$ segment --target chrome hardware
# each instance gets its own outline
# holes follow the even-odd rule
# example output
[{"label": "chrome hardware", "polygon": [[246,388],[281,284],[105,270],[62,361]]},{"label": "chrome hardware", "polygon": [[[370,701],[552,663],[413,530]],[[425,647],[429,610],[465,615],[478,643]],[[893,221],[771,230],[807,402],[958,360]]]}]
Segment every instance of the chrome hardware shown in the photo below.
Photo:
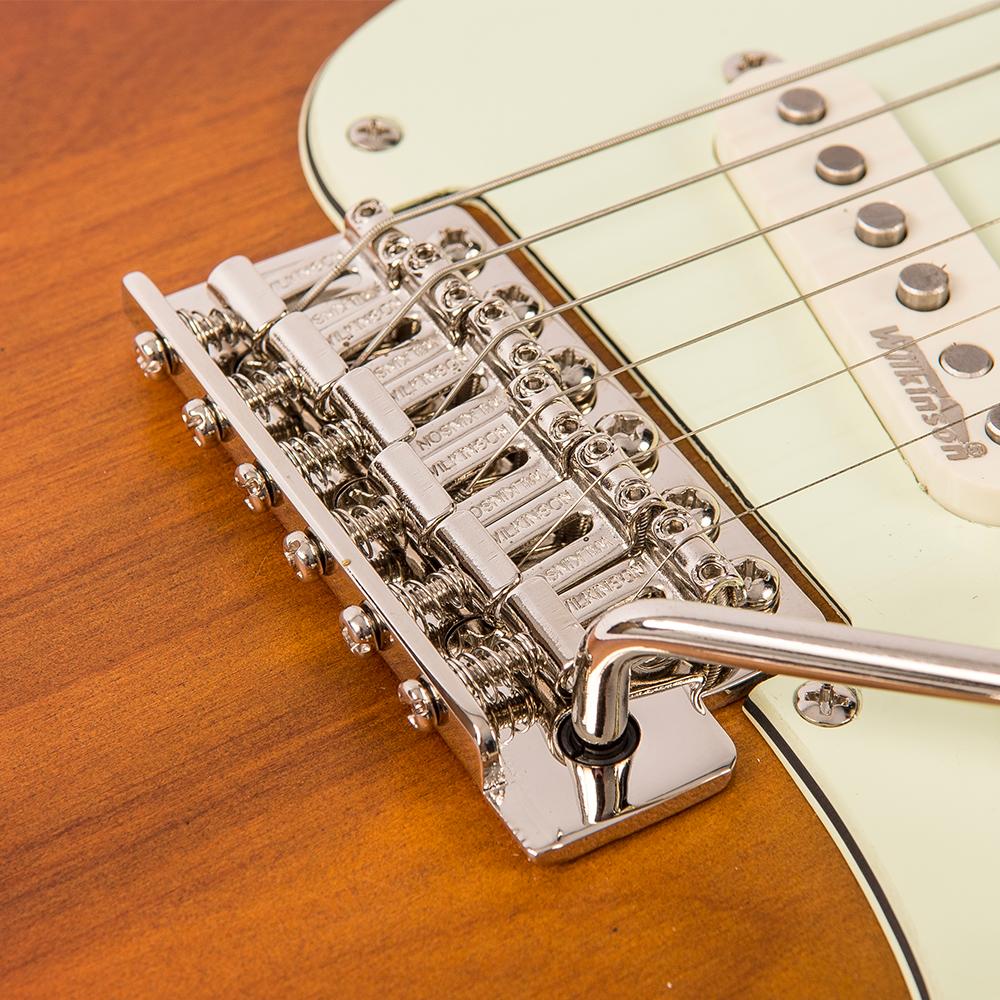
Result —
[{"label": "chrome hardware", "polygon": [[421,733],[431,732],[439,726],[439,703],[428,684],[421,680],[405,680],[398,686],[398,698],[407,711],[407,720],[411,727]]},{"label": "chrome hardware", "polygon": [[182,409],[182,421],[187,429],[191,431],[193,440],[198,447],[209,447],[217,445],[226,438],[228,431],[228,422],[215,405],[208,399],[196,398],[187,402]]},{"label": "chrome hardware", "polygon": [[822,682],[811,681],[800,685],[795,694],[796,711],[804,720],[821,727],[836,728],[853,720],[860,708],[860,696],[854,688],[844,685]]},{"label": "chrome hardware", "polygon": [[[737,519],[718,529],[730,514],[679,450],[662,441],[654,423],[561,317],[530,323],[547,303],[506,257],[480,261],[491,242],[470,215],[455,207],[410,225],[392,227],[386,207],[372,198],[350,210],[346,233],[261,265],[234,256],[213,270],[209,283],[165,299],[146,277],[130,274],[125,285],[157,333],[142,339],[144,360],[201,385],[204,395],[185,408],[185,421],[202,444],[226,440],[238,464],[235,478],[251,511],[272,510],[286,526],[283,554],[300,580],[318,579],[339,566],[362,596],[341,615],[339,631],[355,656],[383,655],[405,681],[403,696],[413,725],[440,731],[482,778],[483,793],[533,857],[565,858],[691,803],[723,787],[734,764],[733,744],[704,708],[731,701],[760,675],[728,666],[691,667],[680,681],[668,656],[642,664],[631,704],[636,720],[622,759],[610,764],[571,733],[573,691],[587,628],[607,610],[649,595],[689,602],[716,601],[774,611],[778,577],[752,533]],[[300,312],[290,309],[276,289],[301,288],[299,274],[317,274],[316,261],[336,261],[373,227],[385,227],[344,278]],[[796,586],[786,584],[781,607],[808,615],[810,605]],[[415,294],[420,301],[393,330],[386,327]]]},{"label": "chrome hardware", "polygon": [[280,492],[263,469],[254,463],[241,463],[235,470],[234,481],[237,486],[245,491],[244,504],[252,511],[256,513],[262,513],[270,510],[273,505],[280,501]]},{"label": "chrome hardware", "polygon": [[134,341],[136,356],[136,362],[145,377],[149,379],[158,379],[163,378],[170,373],[172,365],[169,347],[157,332],[145,331],[135,336]]},{"label": "chrome hardware", "polygon": [[326,557],[321,543],[306,532],[300,530],[292,532],[285,536],[283,543],[283,555],[299,580],[306,582],[317,579],[326,573]]},{"label": "chrome hardware", "polygon": [[[573,726],[579,739],[586,745],[600,748],[615,745],[626,733],[629,717],[630,675],[637,658],[660,652],[684,662],[724,664],[829,682],[1000,703],[1000,656],[988,649],[861,630],[823,621],[808,621],[760,615],[750,610],[676,601],[646,600],[612,611],[602,618],[588,635],[574,689]],[[816,712],[822,716],[835,706],[836,694],[819,693]]]},{"label": "chrome hardware", "polygon": [[383,117],[369,117],[356,120],[351,124],[348,130],[348,139],[353,146],[364,151],[373,152],[383,151],[392,148],[402,140],[402,131],[397,124]]},{"label": "chrome hardware", "polygon": [[359,657],[366,657],[377,651],[387,648],[391,641],[391,636],[377,615],[369,607],[353,605],[346,608],[340,613],[341,634],[351,653]]},{"label": "chrome hardware", "polygon": [[985,428],[986,433],[990,440],[997,444],[1000,444],[1000,406],[992,408],[986,415]]}]

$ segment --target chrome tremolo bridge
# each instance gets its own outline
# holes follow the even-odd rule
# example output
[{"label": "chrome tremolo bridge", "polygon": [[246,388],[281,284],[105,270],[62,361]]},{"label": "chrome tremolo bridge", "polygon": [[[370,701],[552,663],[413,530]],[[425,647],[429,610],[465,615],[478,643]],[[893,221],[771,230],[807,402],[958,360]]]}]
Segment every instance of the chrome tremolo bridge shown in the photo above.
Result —
[{"label": "chrome tremolo bridge", "polygon": [[[438,729],[475,775],[489,801],[532,858],[566,858],[701,800],[726,784],[735,761],[735,747],[708,709],[733,699],[760,675],[748,654],[724,668],[675,655],[661,641],[629,641],[625,667],[611,632],[595,647],[594,622],[637,599],[661,598],[679,607],[749,608],[755,622],[776,611],[813,619],[819,615],[794,584],[779,579],[761,544],[709,489],[707,483],[617,379],[600,377],[605,368],[562,316],[530,322],[546,305],[542,295],[506,255],[480,263],[476,257],[493,243],[472,215],[457,207],[433,212],[383,235],[311,305],[297,312],[292,303],[386,212],[378,202],[364,202],[350,213],[347,232],[256,265],[239,256],[220,264],[205,283],[165,297],[139,272],[125,277],[128,305],[146,331],[136,338],[137,360],[147,377],[172,376],[193,396],[181,414],[199,446],[223,443],[237,462],[236,480],[251,511],[273,510],[288,529],[283,553],[302,581],[344,572],[360,592],[359,603],[342,612],[340,629],[352,653],[382,652],[401,678],[400,696],[415,729]],[[419,288],[419,304],[389,331],[386,326]]]}]

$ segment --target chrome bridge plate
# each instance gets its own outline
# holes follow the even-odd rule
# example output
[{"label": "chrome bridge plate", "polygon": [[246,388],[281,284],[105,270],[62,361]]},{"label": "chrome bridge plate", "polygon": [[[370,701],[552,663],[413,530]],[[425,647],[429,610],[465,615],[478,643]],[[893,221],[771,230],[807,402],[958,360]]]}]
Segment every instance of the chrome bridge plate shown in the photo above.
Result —
[{"label": "chrome bridge plate", "polygon": [[[805,617],[821,616],[805,594],[787,577],[769,604],[759,579],[779,577],[767,551],[617,378],[607,378],[591,344],[560,314],[531,322],[551,305],[508,255],[476,260],[496,244],[472,214],[458,207],[431,212],[376,240],[313,305],[298,313],[291,304],[387,212],[375,201],[351,211],[346,232],[256,264],[235,257],[216,268],[208,282],[165,296],[140,272],[125,277],[126,307],[144,333],[136,339],[140,367],[151,377],[170,374],[193,399],[183,416],[199,445],[222,443],[237,464],[248,508],[273,511],[288,530],[284,554],[302,580],[344,573],[360,593],[358,604],[340,616],[344,637],[359,656],[379,650],[403,682],[400,693],[415,729],[437,729],[474,775],[486,797],[529,855],[542,861],[568,858],[701,800],[726,785],[736,758],[733,744],[708,710],[741,695],[760,676],[744,670],[689,668],[650,657],[633,675],[633,741],[614,758],[594,759],[563,740],[576,668],[588,626],[605,611],[639,597],[722,601]],[[418,291],[412,306],[390,332],[386,326]]]}]

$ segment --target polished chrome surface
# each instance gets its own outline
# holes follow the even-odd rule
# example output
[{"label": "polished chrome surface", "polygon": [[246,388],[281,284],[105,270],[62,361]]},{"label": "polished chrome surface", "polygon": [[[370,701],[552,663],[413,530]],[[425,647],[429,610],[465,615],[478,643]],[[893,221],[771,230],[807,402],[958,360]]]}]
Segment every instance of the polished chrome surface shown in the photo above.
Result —
[{"label": "polished chrome surface", "polygon": [[[330,238],[258,266],[236,256],[213,270],[210,282],[164,298],[144,276],[129,275],[125,287],[144,315],[144,349],[194,396],[185,419],[202,444],[223,442],[237,464],[235,479],[250,510],[273,512],[286,527],[285,558],[303,581],[336,574],[361,592],[336,629],[357,656],[382,651],[406,685],[407,712],[423,730],[434,724],[476,776],[490,802],[533,858],[567,858],[702,799],[725,785],[735,760],[732,744],[705,708],[737,698],[759,675],[718,665],[677,680],[670,658],[645,663],[631,702],[637,726],[615,760],[567,739],[578,653],[590,623],[609,609],[648,594],[690,601],[723,600],[771,612],[780,588],[764,547],[713,493],[699,471],[659,431],[628,389],[613,379],[560,314],[532,321],[549,306],[541,292],[505,256],[486,259],[495,245],[469,214],[456,208],[385,236],[307,311],[289,310],[278,289],[289,295],[347,250],[357,235]],[[441,401],[499,328],[523,320],[521,332],[502,338],[447,406]],[[800,590],[786,581],[779,612],[816,613]],[[386,328],[402,303],[439,266],[441,270],[400,324]],[[383,207],[371,200],[349,214],[359,227],[384,216]],[[679,755],[673,744],[683,732],[692,743]],[[362,352],[378,338],[380,347],[366,359]],[[532,426],[516,430],[529,412]]]},{"label": "polished chrome surface", "polygon": [[801,718],[817,726],[824,728],[836,728],[851,722],[857,715],[861,706],[860,694],[854,688],[844,685],[822,682],[810,681],[799,686],[795,693],[796,710]]},{"label": "polished chrome surface", "polygon": [[1000,404],[990,410],[986,416],[985,428],[987,436],[995,443],[1000,444]]},{"label": "polished chrome surface", "polygon": [[588,745],[609,746],[622,738],[629,718],[630,671],[638,658],[660,653],[696,664],[724,663],[732,666],[829,682],[1000,703],[1000,654],[993,650],[862,630],[822,621],[801,621],[780,616],[763,616],[750,610],[674,601],[643,600],[607,613],[589,632],[574,692],[573,723],[578,736]]}]

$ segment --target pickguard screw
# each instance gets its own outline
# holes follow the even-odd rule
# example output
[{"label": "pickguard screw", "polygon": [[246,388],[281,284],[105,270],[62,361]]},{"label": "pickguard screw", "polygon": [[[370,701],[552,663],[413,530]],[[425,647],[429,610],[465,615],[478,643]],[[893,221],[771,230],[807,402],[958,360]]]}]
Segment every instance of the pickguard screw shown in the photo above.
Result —
[{"label": "pickguard screw", "polygon": [[429,686],[422,680],[411,679],[402,682],[398,688],[398,698],[408,712],[407,720],[414,729],[423,733],[431,731],[439,725],[439,715],[438,702]]},{"label": "pickguard screw", "polygon": [[809,681],[799,686],[795,694],[795,706],[799,715],[808,722],[821,727],[838,727],[850,722],[858,713],[860,706],[860,697],[855,689],[846,685],[823,682]]},{"label": "pickguard screw", "polygon": [[395,123],[384,117],[373,116],[359,119],[350,125],[347,134],[348,139],[352,145],[361,150],[372,152],[383,151],[394,147],[402,140],[403,134],[401,128]]}]

